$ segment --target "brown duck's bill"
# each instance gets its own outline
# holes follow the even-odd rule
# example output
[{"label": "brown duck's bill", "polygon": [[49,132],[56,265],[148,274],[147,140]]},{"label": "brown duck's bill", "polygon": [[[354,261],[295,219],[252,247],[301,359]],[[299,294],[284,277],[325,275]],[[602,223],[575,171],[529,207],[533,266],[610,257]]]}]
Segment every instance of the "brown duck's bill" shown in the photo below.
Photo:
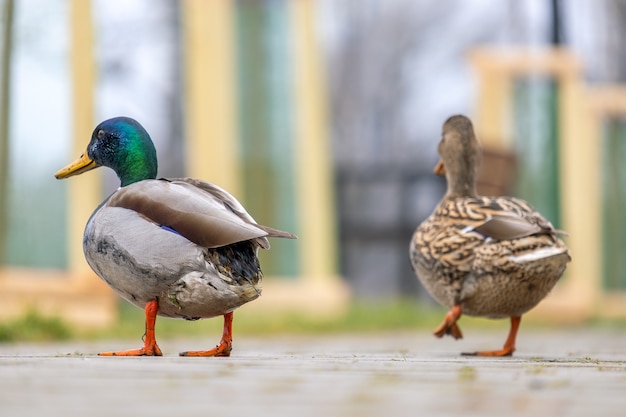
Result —
[{"label": "brown duck's bill", "polygon": [[86,151],[78,159],[55,173],[55,177],[58,179],[64,179],[72,176],[81,174],[88,171],[98,167],[99,165],[88,156]]},{"label": "brown duck's bill", "polygon": [[436,175],[445,176],[446,170],[445,172],[445,167],[443,163],[443,161],[439,161],[433,171]]}]

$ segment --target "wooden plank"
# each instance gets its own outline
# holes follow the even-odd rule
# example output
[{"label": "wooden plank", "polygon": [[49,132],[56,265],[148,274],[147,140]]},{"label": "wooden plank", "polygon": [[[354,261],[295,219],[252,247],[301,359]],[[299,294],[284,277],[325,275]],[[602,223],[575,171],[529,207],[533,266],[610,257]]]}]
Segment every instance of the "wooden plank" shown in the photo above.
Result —
[{"label": "wooden plank", "polygon": [[471,61],[479,71],[492,70],[503,72],[511,76],[535,74],[573,74],[578,77],[582,75],[583,68],[581,63],[570,49],[566,48],[544,47],[515,47],[507,46],[506,48],[490,47],[481,47],[473,49],[468,56]]},{"label": "wooden plank", "polygon": [[626,117],[626,85],[595,85],[587,88],[587,103],[594,115],[600,117],[618,117],[622,118]]}]

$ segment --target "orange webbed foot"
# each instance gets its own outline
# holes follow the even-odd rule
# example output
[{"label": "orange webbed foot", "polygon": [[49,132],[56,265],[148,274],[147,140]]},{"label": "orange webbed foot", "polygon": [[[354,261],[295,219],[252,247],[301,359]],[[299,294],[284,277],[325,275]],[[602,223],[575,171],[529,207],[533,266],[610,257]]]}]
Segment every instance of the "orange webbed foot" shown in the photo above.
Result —
[{"label": "orange webbed foot", "polygon": [[232,343],[220,343],[219,345],[212,349],[205,351],[190,351],[182,352],[178,355],[188,357],[229,357],[232,349]]},{"label": "orange webbed foot", "polygon": [[162,356],[162,352],[156,343],[155,343],[150,346],[145,346],[141,348],[129,350],[121,351],[101,352],[97,355],[102,356]]},{"label": "orange webbed foot", "polygon": [[224,324],[222,337],[219,344],[215,348],[204,351],[190,351],[182,352],[178,355],[188,357],[229,357],[232,349],[232,327],[233,313],[231,312],[224,315]]},{"label": "orange webbed foot", "polygon": [[147,301],[145,308],[146,326],[145,325],[144,345],[142,348],[123,351],[102,352],[97,355],[101,356],[162,356],[162,352],[156,342],[155,333],[156,316],[158,311],[158,303],[156,300]]},{"label": "orange webbed foot", "polygon": [[450,335],[457,339],[461,339],[463,336],[461,331],[457,324],[457,322],[462,315],[462,311],[461,306],[458,305],[451,308],[446,315],[443,322],[433,331],[434,335],[440,338],[446,335]]},{"label": "orange webbed foot", "polygon": [[461,355],[466,356],[472,356],[495,357],[501,357],[512,356],[515,350],[515,347],[506,347],[500,350],[488,351],[466,352],[461,353]]},{"label": "orange webbed foot", "polygon": [[499,357],[512,356],[515,350],[516,337],[519,327],[521,320],[521,316],[515,316],[511,318],[511,326],[509,334],[502,349],[498,350],[490,351],[481,351],[466,353],[462,353],[462,355],[467,356]]}]

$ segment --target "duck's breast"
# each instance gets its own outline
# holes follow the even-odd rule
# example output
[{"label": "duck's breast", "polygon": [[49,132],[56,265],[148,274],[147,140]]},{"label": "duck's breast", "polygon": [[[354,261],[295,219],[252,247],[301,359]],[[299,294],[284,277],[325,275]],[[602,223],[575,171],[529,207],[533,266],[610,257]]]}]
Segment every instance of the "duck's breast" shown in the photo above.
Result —
[{"label": "duck's breast", "polygon": [[119,295],[142,308],[147,301],[155,298],[181,277],[193,271],[202,271],[206,269],[203,249],[185,238],[150,221],[133,210],[117,207],[110,207],[105,204],[96,211],[87,224],[83,239],[83,248],[87,261],[94,271],[116,291]]}]

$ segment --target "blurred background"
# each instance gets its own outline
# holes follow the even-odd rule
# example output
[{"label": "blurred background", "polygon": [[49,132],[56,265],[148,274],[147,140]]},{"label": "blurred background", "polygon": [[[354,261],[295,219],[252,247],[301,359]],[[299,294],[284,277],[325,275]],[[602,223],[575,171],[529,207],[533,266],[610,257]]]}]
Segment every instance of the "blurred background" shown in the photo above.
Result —
[{"label": "blurred background", "polygon": [[444,192],[445,181],[432,175],[442,122],[452,114],[462,113],[472,117],[484,151],[479,188],[485,194],[512,194],[528,200],[559,228],[566,230],[574,261],[552,295],[539,308],[539,314],[556,320],[577,322],[595,317],[626,318],[626,228],[622,214],[626,205],[626,53],[626,0],[216,0],[0,0],[0,319],[7,321],[40,314],[87,326],[113,326],[120,318],[120,305],[111,292],[86,266],[81,249],[82,230],[93,209],[120,184],[112,171],[105,169],[66,181],[56,181],[52,174],[82,153],[97,122],[122,114],[139,120],[150,133],[158,149],[160,177],[193,176],[221,185],[236,195],[258,222],[299,234],[299,241],[272,241],[272,250],[261,256],[266,279],[264,297],[241,309],[281,316],[324,317],[326,321],[353,313],[366,318],[399,315],[412,323],[435,307],[411,271],[407,245],[416,226],[432,211]]}]

